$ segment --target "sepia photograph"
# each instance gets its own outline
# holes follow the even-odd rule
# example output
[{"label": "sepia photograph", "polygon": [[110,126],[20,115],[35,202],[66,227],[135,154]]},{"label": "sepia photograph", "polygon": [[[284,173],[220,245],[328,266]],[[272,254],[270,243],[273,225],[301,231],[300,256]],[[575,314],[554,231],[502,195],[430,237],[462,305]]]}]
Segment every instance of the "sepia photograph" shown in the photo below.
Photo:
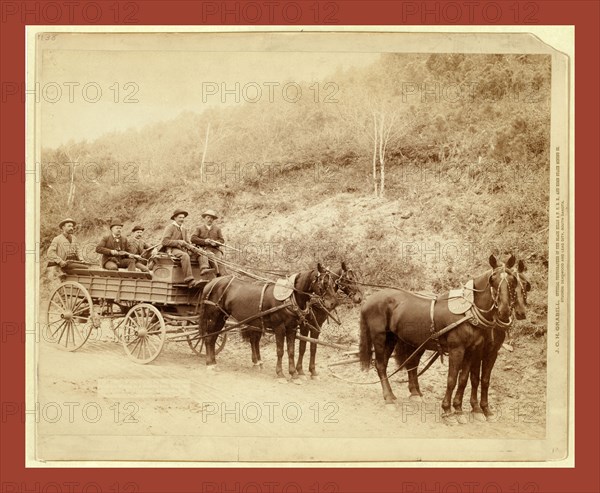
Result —
[{"label": "sepia photograph", "polygon": [[572,353],[571,300],[570,150],[569,57],[533,34],[489,32],[362,32],[358,30],[208,29],[27,26],[27,161],[37,180],[27,183],[27,240],[40,254],[27,260],[27,316],[37,334],[27,341],[28,465],[72,468],[74,462],[101,467],[125,462],[179,464],[389,464],[419,462],[549,462],[569,459]]}]

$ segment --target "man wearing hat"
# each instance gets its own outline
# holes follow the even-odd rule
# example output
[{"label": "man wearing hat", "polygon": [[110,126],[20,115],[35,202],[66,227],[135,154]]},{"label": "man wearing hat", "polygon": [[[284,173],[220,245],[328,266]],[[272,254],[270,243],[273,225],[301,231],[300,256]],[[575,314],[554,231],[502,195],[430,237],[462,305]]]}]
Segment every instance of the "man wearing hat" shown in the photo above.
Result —
[{"label": "man wearing hat", "polygon": [[[142,235],[144,231],[144,227],[140,225],[136,225],[132,230],[133,238],[128,238],[128,251],[133,254],[138,255],[142,255],[142,253],[146,252],[152,248],[152,246],[148,244],[142,239]],[[149,268],[141,261],[137,260],[135,264],[136,268],[143,272],[149,272]]]},{"label": "man wearing hat", "polygon": [[[184,280],[190,287],[194,287],[198,282],[194,280],[189,253],[185,249],[187,244],[189,244],[189,238],[188,231],[183,227],[183,223],[189,212],[180,209],[176,209],[171,217],[172,222],[165,229],[161,242],[169,254],[180,259],[184,275]],[[199,259],[201,269],[200,275],[213,271],[209,267],[207,257],[200,254]]]},{"label": "man wearing hat", "polygon": [[[204,223],[197,228],[191,238],[191,242],[196,245],[200,246],[217,257],[221,258],[224,255],[220,249],[220,245],[225,243],[220,227],[213,223],[219,218],[214,210],[208,209],[202,215]],[[214,265],[217,271],[221,276],[227,274],[224,267],[217,262],[213,262]]]},{"label": "man wearing hat", "polygon": [[63,232],[53,239],[47,252],[48,262],[48,267],[51,273],[62,275],[69,270],[73,268],[88,268],[88,264],[84,263],[81,257],[80,247],[73,233],[76,223],[72,218],[66,218],[59,223],[59,227]]},{"label": "man wearing hat", "polygon": [[123,223],[117,220],[112,220],[110,224],[111,233],[103,237],[96,248],[96,252],[102,254],[101,264],[104,269],[111,270],[117,270],[120,268],[126,268],[130,271],[135,271],[135,260],[128,251],[129,245],[126,237],[122,236]]}]

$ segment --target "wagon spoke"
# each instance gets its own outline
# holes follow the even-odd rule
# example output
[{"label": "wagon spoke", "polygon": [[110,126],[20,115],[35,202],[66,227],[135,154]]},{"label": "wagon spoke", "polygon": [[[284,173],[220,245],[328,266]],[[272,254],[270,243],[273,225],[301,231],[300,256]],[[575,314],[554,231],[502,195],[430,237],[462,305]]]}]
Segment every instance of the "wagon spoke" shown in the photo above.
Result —
[{"label": "wagon spoke", "polygon": [[73,286],[71,285],[69,285],[69,293],[67,297],[66,292],[65,293],[68,304],[68,308],[72,310],[73,304]]},{"label": "wagon spoke", "polygon": [[[152,356],[152,350],[151,350],[148,338],[144,338],[143,345],[144,343],[144,358],[146,358]],[[147,353],[147,357],[146,355]]]},{"label": "wagon spoke", "polygon": [[152,352],[156,351],[159,348],[160,344],[160,339],[156,340],[158,338],[152,337],[148,337],[147,340],[148,346],[152,348]]},{"label": "wagon spoke", "polygon": [[63,298],[62,294],[60,293],[64,291],[64,287],[60,287],[56,292],[62,306],[60,307],[63,312],[66,308],[67,310],[67,303],[65,298]]},{"label": "wagon spoke", "polygon": [[49,322],[47,323],[47,327],[49,327],[54,324],[62,321],[64,322],[64,319],[59,317],[55,320],[51,322]]},{"label": "wagon spoke", "polygon": [[74,306],[72,310],[74,314],[79,313],[89,308],[86,307],[87,301],[88,300],[84,297],[85,298],[80,298],[76,305]]},{"label": "wagon spoke", "polygon": [[65,307],[60,305],[57,303],[52,299],[49,301],[56,306],[61,312],[61,313],[65,311],[66,308]]},{"label": "wagon spoke", "polygon": [[52,334],[53,339],[59,331],[63,328],[66,323],[66,320],[62,319],[61,318],[62,323],[58,327]]}]

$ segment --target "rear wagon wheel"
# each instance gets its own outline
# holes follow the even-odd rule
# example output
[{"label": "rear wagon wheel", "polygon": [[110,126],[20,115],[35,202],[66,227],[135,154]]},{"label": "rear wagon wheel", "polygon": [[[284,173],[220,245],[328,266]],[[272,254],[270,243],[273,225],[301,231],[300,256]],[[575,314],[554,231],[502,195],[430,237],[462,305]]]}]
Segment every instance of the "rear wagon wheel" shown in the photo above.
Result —
[{"label": "rear wagon wheel", "polygon": [[92,300],[86,288],[77,282],[67,281],[57,287],[50,297],[47,310],[47,318],[43,336],[45,340],[58,345],[62,349],[73,352],[83,346],[89,337],[94,325],[90,322],[93,305]]}]

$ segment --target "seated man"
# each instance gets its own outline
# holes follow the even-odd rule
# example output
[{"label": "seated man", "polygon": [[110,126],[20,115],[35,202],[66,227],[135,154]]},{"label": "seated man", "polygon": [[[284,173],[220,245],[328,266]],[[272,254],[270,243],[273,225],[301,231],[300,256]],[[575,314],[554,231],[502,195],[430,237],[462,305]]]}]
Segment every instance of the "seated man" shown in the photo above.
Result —
[{"label": "seated man", "polygon": [[[204,224],[200,225],[192,236],[190,241],[194,244],[200,246],[219,258],[223,257],[223,253],[219,247],[225,243],[220,227],[213,223],[219,218],[214,211],[209,209],[202,214]],[[227,273],[224,266],[215,261],[210,261],[215,268],[219,276],[227,275]]]},{"label": "seated man", "polygon": [[59,223],[59,227],[63,232],[53,239],[47,252],[49,273],[62,277],[72,269],[77,268],[88,268],[88,264],[84,262],[81,257],[80,247],[77,240],[73,234],[76,223],[72,218],[66,218]]},{"label": "seated man", "polygon": [[[142,235],[144,231],[143,227],[139,225],[135,225],[132,231],[133,238],[128,238],[128,251],[135,255],[140,256],[144,253],[148,253],[152,246],[148,244],[142,239]],[[149,269],[146,264],[140,259],[136,259],[135,266],[138,269],[143,272],[149,272]]]},{"label": "seated man", "polygon": [[[192,272],[190,256],[185,247],[189,245],[188,236],[188,232],[183,226],[184,219],[188,216],[188,212],[180,209],[176,209],[171,217],[172,222],[165,229],[161,243],[166,249],[169,254],[180,259],[184,275],[184,280],[190,288],[196,286],[201,282],[195,280]],[[213,271],[209,268],[207,258],[203,255],[199,255],[199,261],[201,269],[200,275]]]},{"label": "seated man", "polygon": [[96,252],[102,254],[101,264],[104,269],[111,270],[118,270],[119,267],[128,269],[128,271],[135,271],[135,260],[130,252],[128,252],[128,243],[127,238],[122,236],[123,223],[113,220],[110,224],[110,229],[111,233],[102,238],[102,239],[96,248]]}]

